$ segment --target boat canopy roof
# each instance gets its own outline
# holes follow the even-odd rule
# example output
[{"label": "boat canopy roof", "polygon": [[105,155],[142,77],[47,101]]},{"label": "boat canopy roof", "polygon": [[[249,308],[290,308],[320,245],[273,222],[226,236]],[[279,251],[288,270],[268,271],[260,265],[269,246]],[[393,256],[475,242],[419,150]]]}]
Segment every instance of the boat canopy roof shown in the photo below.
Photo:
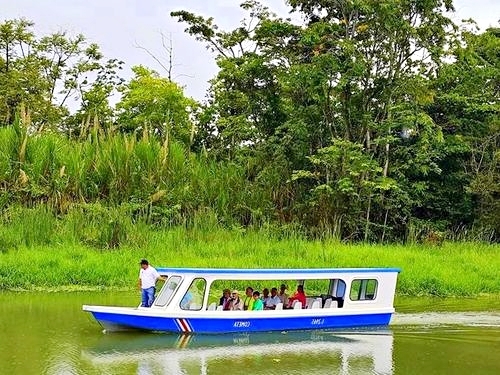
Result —
[{"label": "boat canopy roof", "polygon": [[273,276],[284,279],[289,278],[302,278],[306,277],[326,278],[330,278],[336,274],[341,274],[352,273],[356,274],[367,273],[398,273],[402,270],[398,268],[332,268],[298,269],[250,269],[210,268],[172,268],[158,267],[157,270],[159,273],[168,275],[175,274],[180,275],[184,274],[216,277],[225,277],[238,276],[238,278],[245,276],[251,278],[268,277]]}]

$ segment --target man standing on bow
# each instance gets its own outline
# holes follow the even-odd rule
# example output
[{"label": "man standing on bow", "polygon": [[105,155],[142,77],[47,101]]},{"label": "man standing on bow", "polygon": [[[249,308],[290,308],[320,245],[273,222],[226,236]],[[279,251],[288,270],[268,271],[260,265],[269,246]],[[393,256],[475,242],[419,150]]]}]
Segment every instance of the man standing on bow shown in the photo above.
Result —
[{"label": "man standing on bow", "polygon": [[156,285],[158,279],[165,280],[165,278],[158,273],[154,267],[150,266],[148,260],[142,259],[140,263],[141,268],[139,274],[138,286],[141,291],[141,307],[151,307],[155,299]]}]

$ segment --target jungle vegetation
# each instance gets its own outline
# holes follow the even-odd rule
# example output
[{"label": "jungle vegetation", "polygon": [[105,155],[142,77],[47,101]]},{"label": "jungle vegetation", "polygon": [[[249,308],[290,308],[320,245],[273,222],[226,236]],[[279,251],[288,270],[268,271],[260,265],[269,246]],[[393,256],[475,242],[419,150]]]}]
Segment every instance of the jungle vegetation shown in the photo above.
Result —
[{"label": "jungle vegetation", "polygon": [[[77,239],[98,247],[117,247],[127,238],[127,225],[144,225],[151,229],[200,226],[204,221],[221,228],[240,231],[263,228],[280,236],[297,236],[380,243],[422,242],[437,243],[446,240],[500,241],[500,27],[479,30],[472,20],[459,25],[451,22],[452,0],[285,0],[291,12],[300,15],[301,23],[279,17],[254,0],[241,3],[248,16],[234,30],[221,30],[214,20],[181,10],[170,15],[186,25],[186,32],[211,49],[220,71],[211,81],[207,100],[201,103],[185,96],[181,85],[145,66],[134,66],[132,79],[122,79],[123,61],[104,57],[99,47],[81,35],[73,36],[65,32],[37,36],[32,22],[20,18],[0,23],[0,222],[6,228],[22,218],[78,227]],[[0,245],[7,247],[12,240],[7,230],[1,230]],[[121,97],[116,105],[110,105],[113,94]]]}]

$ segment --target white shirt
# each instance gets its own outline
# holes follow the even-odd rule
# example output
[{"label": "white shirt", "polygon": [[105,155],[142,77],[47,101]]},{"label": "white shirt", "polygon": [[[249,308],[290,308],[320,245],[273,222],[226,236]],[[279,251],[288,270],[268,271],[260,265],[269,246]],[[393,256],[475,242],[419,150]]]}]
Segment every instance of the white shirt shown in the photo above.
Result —
[{"label": "white shirt", "polygon": [[159,277],[160,279],[160,275],[153,266],[149,266],[145,269],[141,268],[139,273],[139,277],[141,281],[141,288],[143,289],[147,289],[156,285],[156,281]]},{"label": "white shirt", "polygon": [[272,308],[272,307],[276,307],[277,304],[282,302],[281,301],[280,299],[277,295],[275,296],[268,296],[264,301],[265,307]]}]

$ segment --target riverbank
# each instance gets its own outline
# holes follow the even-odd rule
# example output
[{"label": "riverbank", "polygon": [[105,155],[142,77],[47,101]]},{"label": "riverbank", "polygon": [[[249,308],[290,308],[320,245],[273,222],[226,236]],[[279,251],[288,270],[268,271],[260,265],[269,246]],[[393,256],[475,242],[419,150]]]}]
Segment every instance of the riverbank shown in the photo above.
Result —
[{"label": "riverbank", "polygon": [[276,268],[351,267],[398,267],[403,270],[398,280],[397,294],[403,296],[477,297],[483,295],[500,295],[500,279],[497,274],[500,267],[500,246],[475,243],[444,243],[440,245],[391,245],[345,244],[334,241],[313,241],[291,237],[280,239],[259,231],[215,230],[189,230],[180,227],[162,231],[146,230],[138,243],[131,242],[116,249],[98,249],[70,240],[46,245],[20,246],[13,248],[3,247],[0,253],[0,290],[35,290],[54,291],[111,289],[116,290],[132,290],[136,285],[139,259],[146,257],[155,266],[195,267]]}]

